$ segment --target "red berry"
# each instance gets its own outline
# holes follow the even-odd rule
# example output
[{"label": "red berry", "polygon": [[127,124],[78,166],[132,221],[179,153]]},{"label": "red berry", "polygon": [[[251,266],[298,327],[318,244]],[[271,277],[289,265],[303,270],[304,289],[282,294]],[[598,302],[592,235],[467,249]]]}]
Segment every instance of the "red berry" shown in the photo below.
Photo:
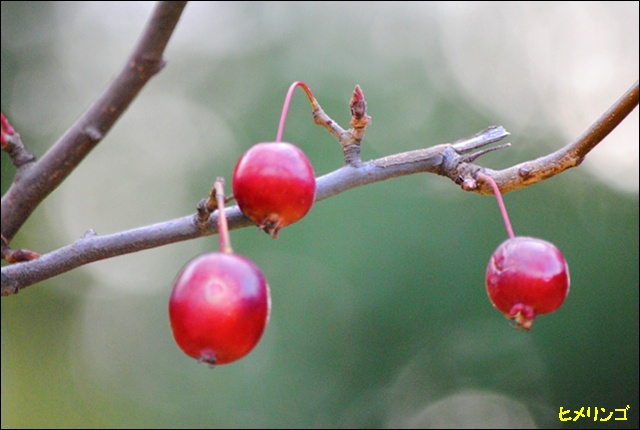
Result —
[{"label": "red berry", "polygon": [[488,294],[494,306],[508,318],[513,319],[518,327],[529,330],[535,317],[539,314],[551,313],[560,307],[568,294],[570,281],[568,266],[561,252],[551,243],[540,239],[528,237],[514,237],[502,243],[493,254],[488,265],[486,273],[486,285]]},{"label": "red berry", "polygon": [[275,238],[280,229],[299,220],[306,215],[314,203],[316,189],[315,174],[312,166],[304,152],[294,145],[286,142],[269,142],[256,144],[241,156],[234,169],[232,185],[234,196],[242,212],[262,229]]},{"label": "red berry", "polygon": [[169,316],[174,337],[178,345],[186,354],[199,360],[214,365],[229,363],[244,357],[253,349],[260,339],[264,331],[268,320],[270,308],[270,296],[268,284],[259,268],[251,261],[239,255],[227,253],[209,253],[200,256],[189,262],[179,275],[174,285],[169,304]]}]

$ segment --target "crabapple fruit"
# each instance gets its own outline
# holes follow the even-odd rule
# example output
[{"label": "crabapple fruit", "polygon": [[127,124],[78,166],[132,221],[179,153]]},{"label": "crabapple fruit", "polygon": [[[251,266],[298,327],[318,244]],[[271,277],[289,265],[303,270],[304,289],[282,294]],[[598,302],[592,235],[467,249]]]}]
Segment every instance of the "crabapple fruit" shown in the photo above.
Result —
[{"label": "crabapple fruit", "polygon": [[569,291],[570,278],[568,266],[562,253],[551,243],[537,238],[518,236],[505,240],[492,255],[486,271],[486,288],[491,301],[495,307],[515,322],[516,326],[529,330],[535,317],[540,314],[548,314],[558,309],[563,303]]},{"label": "crabapple fruit", "polygon": [[306,215],[314,203],[316,190],[315,173],[309,160],[302,150],[290,143],[281,142],[289,106],[295,89],[300,86],[305,92],[315,112],[320,108],[310,89],[304,82],[296,81],[288,89],[282,111],[275,142],[265,142],[256,144],[241,156],[234,169],[232,185],[234,197],[241,211],[264,231],[276,239],[280,229],[299,220]]},{"label": "crabapple fruit", "polygon": [[202,255],[188,263],[176,280],[169,302],[169,313],[171,326],[176,343],[188,355],[206,363],[218,365],[232,362],[245,356],[256,346],[266,327],[270,308],[269,287],[261,271],[253,262],[239,255],[217,252]]},{"label": "crabapple fruit", "polygon": [[270,310],[270,291],[264,275],[255,263],[244,257],[234,254],[231,246],[224,208],[224,200],[223,179],[219,177],[215,184],[215,203],[210,202],[218,208],[218,224],[221,252],[203,254],[189,262],[180,273],[174,285],[169,301],[169,318],[174,338],[179,347],[188,355],[213,366],[232,362],[245,356],[255,347],[262,335],[268,322]]},{"label": "crabapple fruit", "polygon": [[316,190],[315,173],[309,160],[302,150],[292,144],[284,142],[266,142],[256,144],[241,156],[234,169],[232,182],[233,194],[241,211],[272,237],[276,237],[280,229],[299,220],[307,214],[314,203]]},{"label": "crabapple fruit", "polygon": [[492,177],[480,172],[477,179],[490,183],[502,215],[509,238],[500,245],[492,255],[486,270],[485,280],[488,295],[493,305],[510,319],[514,320],[517,327],[527,330],[531,328],[534,319],[537,315],[550,313],[558,309],[563,303],[569,291],[570,278],[568,266],[562,253],[552,243],[536,238],[515,236],[498,185]]}]

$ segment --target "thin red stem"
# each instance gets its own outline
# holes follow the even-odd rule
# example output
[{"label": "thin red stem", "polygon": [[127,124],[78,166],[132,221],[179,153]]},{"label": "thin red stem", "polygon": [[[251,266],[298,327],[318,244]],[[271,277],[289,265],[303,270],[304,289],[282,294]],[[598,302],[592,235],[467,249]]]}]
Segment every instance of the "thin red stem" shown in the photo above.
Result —
[{"label": "thin red stem", "polygon": [[230,254],[234,252],[231,245],[227,220],[224,208],[225,201],[224,192],[224,178],[218,178],[215,183],[216,197],[218,209],[218,220],[219,240],[221,253],[222,252]]},{"label": "thin red stem", "polygon": [[486,181],[490,184],[496,197],[505,225],[507,231],[510,238],[514,238],[514,232],[507,212],[506,207],[503,201],[501,193],[497,184],[493,178],[485,174],[479,173],[478,178]]},{"label": "thin red stem", "polygon": [[312,105],[315,106],[316,100],[308,86],[304,82],[300,81],[295,81],[290,87],[286,95],[285,100],[277,133],[276,142],[281,142],[285,123],[289,107],[295,88],[299,86],[304,90],[308,97]]}]

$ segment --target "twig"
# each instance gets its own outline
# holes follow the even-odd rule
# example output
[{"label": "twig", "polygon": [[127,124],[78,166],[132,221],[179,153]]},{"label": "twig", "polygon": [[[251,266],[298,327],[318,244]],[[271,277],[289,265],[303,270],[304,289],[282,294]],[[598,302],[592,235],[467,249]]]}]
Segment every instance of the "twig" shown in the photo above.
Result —
[{"label": "twig", "polygon": [[39,258],[41,254],[25,249],[20,249],[14,250],[10,248],[7,242],[4,237],[0,237],[1,249],[2,258],[11,264],[19,262],[23,262],[33,260]]},{"label": "twig", "polygon": [[[43,255],[39,259],[2,268],[2,296],[12,294],[25,287],[92,262],[186,240],[218,233],[217,220],[219,215],[214,212],[204,224],[201,212],[196,214],[165,222],[104,236],[90,234],[67,246]],[[455,144],[445,144],[410,152],[398,154],[366,162],[357,167],[346,165],[328,174],[317,178],[316,201],[320,201],[358,186],[366,185],[399,176],[423,172],[443,174],[447,168],[466,161],[470,152],[508,136],[507,132],[501,127],[492,127],[464,140],[460,141]],[[244,216],[236,205],[225,209],[230,230],[250,226],[254,223]],[[456,150],[456,146],[463,147],[463,151]]]},{"label": "twig", "polygon": [[[484,174],[494,178],[503,193],[528,186],[580,164],[588,152],[600,142],[638,105],[638,81],[634,86],[576,141],[549,155],[499,171],[495,171],[473,164],[478,157],[492,150],[506,148],[509,144],[480,149],[509,135],[501,126],[495,126],[453,143],[392,155],[363,163],[358,156],[347,160],[345,166],[317,179],[316,202],[353,188],[396,177],[422,172],[433,173],[449,177],[465,190],[486,194],[494,194],[487,182],[477,180]],[[2,199],[2,255],[10,255],[9,242],[39,203],[58,186],[102,139],[149,79],[164,66],[162,54],[184,8],[186,2],[160,2],[133,54],[120,74],[94,104],[39,161],[22,170]],[[209,215],[216,208],[205,200],[197,214],[101,237],[92,232],[72,244],[35,259],[1,268],[1,292],[4,297],[30,285],[95,261],[218,233],[217,214]],[[346,131],[324,113],[320,107],[314,108],[314,121],[328,130],[343,145],[360,145],[370,119],[366,114],[366,104],[360,88],[356,87],[350,105],[352,113],[351,129]],[[231,230],[252,225],[251,221],[242,214],[237,206],[224,209]],[[15,134],[3,125],[3,138]]]},{"label": "twig", "polygon": [[134,51],[119,74],[92,106],[85,112],[49,150],[41,159],[15,177],[11,186],[1,200],[1,235],[9,243],[34,210],[79,164],[102,139],[124,112],[150,78],[160,71],[164,65],[163,52],[187,2],[177,1],[166,1],[158,3],[149,22]]},{"label": "twig", "polygon": [[[443,144],[423,149],[393,155],[354,165],[348,164],[317,179],[316,201],[320,201],[353,188],[396,177],[422,172],[433,173],[449,177],[465,190],[488,194],[494,194],[488,181],[478,181],[480,175],[490,175],[499,184],[496,175],[503,182],[500,191],[505,192],[515,190],[550,177],[579,164],[587,153],[608,135],[638,104],[638,82],[628,92],[576,141],[549,155],[497,172],[471,163],[488,150],[481,148],[501,140],[510,135],[503,127],[494,126],[452,144]],[[15,293],[25,287],[95,261],[181,241],[217,233],[217,216],[212,216],[204,223],[200,213],[166,222],[105,236],[88,235],[73,244],[44,255],[38,259],[1,268],[1,291],[3,296]],[[252,225],[251,221],[242,214],[237,206],[225,208],[230,230]],[[341,127],[323,113],[326,118],[324,127],[333,130]],[[523,169],[529,169],[530,174],[523,176]],[[496,148],[509,146],[501,145]]]},{"label": "twig", "polygon": [[356,85],[349,104],[352,117],[350,124],[352,128],[348,130],[344,129],[327,115],[314,97],[312,104],[314,107],[313,114],[314,122],[318,125],[324,128],[338,140],[342,147],[345,163],[354,167],[358,167],[361,163],[361,142],[364,137],[367,126],[371,123],[371,118],[367,114],[366,102],[362,91],[359,85]]},{"label": "twig", "polygon": [[[570,168],[579,166],[590,151],[596,146],[630,114],[639,103],[639,84],[637,80],[634,85],[612,106],[598,118],[594,124],[575,140],[559,150],[545,156],[498,171],[483,169],[484,173],[491,176],[497,183],[501,192],[505,193],[523,188],[556,175]],[[491,187],[487,182],[477,182],[476,174],[479,170],[477,166],[470,165],[460,165],[457,175],[465,178],[468,186],[467,190],[485,194],[493,194]]]}]

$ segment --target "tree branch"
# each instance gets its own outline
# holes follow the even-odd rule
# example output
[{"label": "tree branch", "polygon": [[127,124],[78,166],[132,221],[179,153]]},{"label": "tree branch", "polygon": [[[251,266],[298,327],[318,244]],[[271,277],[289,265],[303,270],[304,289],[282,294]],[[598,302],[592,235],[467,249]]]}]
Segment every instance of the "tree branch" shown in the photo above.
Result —
[{"label": "tree branch", "polygon": [[[503,193],[528,186],[560,173],[569,168],[579,165],[585,155],[608,135],[638,104],[638,81],[634,86],[577,139],[560,150],[546,156],[499,171],[493,171],[474,164],[473,161],[490,150],[507,147],[507,144],[485,149],[479,149],[506,138],[509,134],[502,126],[490,127],[472,136],[455,142],[388,156],[362,163],[346,165],[317,179],[316,201],[320,201],[353,188],[393,178],[422,172],[433,173],[448,177],[467,191],[474,191],[483,194],[493,194],[487,181],[477,180],[481,174],[490,175],[500,185]],[[99,260],[217,233],[217,211],[204,223],[200,211],[193,215],[166,222],[105,236],[89,235],[70,245],[42,256],[37,259],[2,268],[1,279],[1,296],[17,293],[20,289],[89,263]],[[243,215],[236,205],[225,209],[230,229],[242,228],[254,224]],[[323,112],[324,124],[343,129]],[[331,134],[340,141],[340,135]]]},{"label": "tree branch", "polygon": [[[630,114],[639,103],[639,83],[638,81],[613,105],[597,119],[595,123],[575,140],[557,151],[539,158],[497,171],[489,169],[483,169],[484,173],[491,176],[497,183],[501,192],[505,193],[523,188],[556,175],[570,168],[579,166],[590,151],[596,146]],[[483,194],[494,194],[489,183],[477,180],[478,166],[470,165],[460,165],[457,174],[465,179],[466,184],[463,188],[469,191],[473,191]]]},{"label": "tree branch", "polygon": [[[92,262],[186,240],[216,234],[218,215],[216,210],[203,225],[202,214],[198,213],[169,221],[109,235],[99,236],[90,231],[85,236],[74,243],[30,261],[3,267],[1,274],[1,296],[17,293],[20,289]],[[316,202],[338,194],[353,188],[400,176],[423,172],[443,174],[457,164],[468,161],[476,149],[500,140],[509,135],[503,127],[489,127],[475,135],[452,144],[445,144],[419,150],[397,154],[362,163],[358,166],[346,165],[317,179]],[[245,217],[237,206],[225,208],[225,212],[230,230],[241,228],[253,225],[252,221]]]},{"label": "tree branch", "polygon": [[1,232],[3,240],[8,244],[38,205],[67,177],[103,138],[135,98],[142,88],[164,65],[163,52],[187,2],[180,1],[167,1],[158,3],[146,28],[134,51],[119,74],[92,106],[79,118],[39,161],[23,165],[24,169],[18,171],[11,186],[1,200]]},{"label": "tree branch", "polygon": [[[353,188],[401,176],[424,172],[447,176],[465,190],[493,195],[490,185],[480,179],[482,174],[492,176],[503,193],[522,188],[560,173],[569,168],[579,165],[589,151],[605,138],[638,104],[638,82],[584,133],[573,142],[553,153],[500,171],[495,171],[473,164],[478,157],[492,150],[506,148],[509,144],[480,149],[507,137],[509,133],[500,126],[491,127],[472,136],[455,142],[388,156],[362,163],[357,156],[350,162],[348,156],[345,166],[316,179],[317,185],[316,202]],[[121,73],[93,105],[38,162],[28,162],[19,169],[11,187],[2,199],[2,253],[22,258],[20,252],[10,250],[9,242],[39,203],[59,185],[100,141],[150,78],[164,66],[162,55],[186,2],[160,2],[134,52]],[[17,293],[20,289],[95,261],[217,233],[218,210],[207,216],[215,207],[205,202],[196,214],[110,235],[98,236],[91,230],[76,242],[35,259],[3,267],[1,273],[1,296]],[[366,114],[366,103],[360,87],[356,87],[350,105],[352,112],[352,129],[346,131],[324,113],[318,104],[318,110],[314,110],[314,121],[325,128],[340,141],[359,145],[370,119]],[[225,209],[230,230],[254,224],[234,206]]]}]

